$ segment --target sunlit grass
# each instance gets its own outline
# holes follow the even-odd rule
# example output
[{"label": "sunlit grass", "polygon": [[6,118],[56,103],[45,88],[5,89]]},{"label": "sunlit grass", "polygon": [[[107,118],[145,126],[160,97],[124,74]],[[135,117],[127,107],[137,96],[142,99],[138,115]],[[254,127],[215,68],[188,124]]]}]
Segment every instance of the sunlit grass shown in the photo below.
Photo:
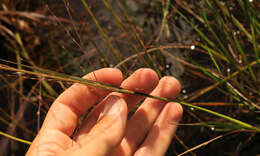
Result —
[{"label": "sunlit grass", "polygon": [[[0,24],[1,36],[5,42],[0,46],[4,49],[0,65],[1,91],[4,95],[10,92],[10,96],[3,99],[7,101],[8,108],[1,105],[0,125],[4,127],[0,134],[16,141],[28,144],[27,140],[32,140],[36,133],[51,103],[57,96],[61,92],[67,88],[73,83],[80,83],[90,86],[127,94],[134,94],[166,101],[176,101],[182,104],[185,110],[184,118],[179,127],[176,138],[177,142],[181,147],[173,150],[177,153],[188,153],[201,155],[195,151],[208,144],[235,134],[249,133],[253,137],[259,133],[260,89],[260,82],[258,78],[260,74],[259,66],[260,60],[259,56],[260,50],[259,37],[260,33],[259,14],[259,9],[255,2],[246,1],[226,2],[215,0],[187,1],[153,1],[145,3],[135,1],[131,4],[118,0],[112,1],[104,0],[100,3],[82,0],[80,5],[83,9],[79,11],[67,0],[63,0],[63,3],[44,3],[47,14],[31,14],[29,0],[15,5],[25,10],[14,12],[16,8],[5,1],[1,6],[0,17]],[[142,67],[152,68],[157,72],[159,77],[167,75],[176,76],[182,83],[183,91],[177,100],[154,96],[80,78],[83,75],[96,69],[109,66],[120,68],[126,77],[136,69]],[[199,126],[207,128],[196,134],[191,134],[202,138],[206,136],[209,141],[204,143],[199,139],[195,140],[185,135],[187,126],[194,129]],[[177,68],[184,68],[183,73],[177,75]],[[63,8],[67,16],[60,13],[57,8]],[[43,10],[43,6],[39,2],[37,11]],[[44,113],[37,116],[37,110]],[[30,113],[30,117],[26,116],[26,111]],[[237,142],[231,143],[238,147]],[[19,133],[25,131],[25,136]],[[168,155],[172,154],[169,150]]]}]

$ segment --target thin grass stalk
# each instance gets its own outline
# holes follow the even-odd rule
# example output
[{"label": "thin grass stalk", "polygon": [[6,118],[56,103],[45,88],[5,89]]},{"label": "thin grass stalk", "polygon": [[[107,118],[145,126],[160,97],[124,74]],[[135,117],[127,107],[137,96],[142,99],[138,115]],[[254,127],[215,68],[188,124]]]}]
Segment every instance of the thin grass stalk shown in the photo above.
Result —
[{"label": "thin grass stalk", "polygon": [[[240,66],[237,66],[235,62],[231,59],[228,57],[228,61],[229,59],[231,64],[232,63],[238,70],[240,70]],[[222,21],[217,14],[215,14],[219,17],[215,17],[219,20],[216,21],[220,24],[219,25],[225,24]],[[206,1],[208,5],[211,9],[213,12],[214,13],[215,11],[212,6],[210,2],[207,0]],[[201,33],[198,29],[197,33],[198,32],[200,36],[206,40],[206,38],[204,38],[203,33]],[[219,69],[217,65],[215,60],[213,59],[212,58],[213,62],[217,68],[218,69]],[[241,89],[243,90],[243,88],[241,88],[240,84],[236,83],[237,84],[236,86]],[[229,35],[227,33],[225,28],[224,31],[227,35],[226,34],[227,38]],[[206,46],[203,46],[204,49],[208,49],[209,47],[205,45]],[[243,79],[244,77],[246,81],[247,79],[245,75],[244,75],[242,75]],[[252,86],[250,81],[247,81],[248,84]],[[253,76],[254,79],[254,73],[253,75],[251,71],[251,75]],[[229,55],[227,52],[226,55],[226,56],[230,56]],[[191,26],[193,24],[189,21],[187,22],[190,22]],[[224,11],[224,13],[228,14],[227,13],[227,12]],[[196,30],[195,28],[197,27],[193,28]],[[211,42],[207,43],[210,44],[210,43]],[[228,15],[230,16],[229,13]],[[212,56],[214,55],[209,55]],[[186,20],[188,20],[187,18]],[[231,39],[230,41],[232,41]],[[218,3],[219,5],[219,2]],[[218,52],[217,53],[218,55]]]},{"label": "thin grass stalk", "polygon": [[200,70],[208,76],[217,82],[220,82],[220,79],[216,76],[213,74],[214,73],[207,70],[207,69],[200,65],[194,60],[191,58],[190,57],[190,62],[191,60],[192,64],[194,64],[198,67],[199,67]]},{"label": "thin grass stalk", "polygon": [[227,59],[227,57],[223,55],[222,55],[216,51],[212,49],[206,45],[201,43],[198,43],[198,46],[208,51],[208,53],[214,54],[215,56],[228,63],[230,63],[229,59]]},{"label": "thin grass stalk", "polygon": [[[206,13],[205,7],[203,7],[203,13],[202,11],[203,18],[206,24],[208,29],[213,36],[217,41],[217,42],[225,53],[229,52],[228,51],[226,47],[224,46],[219,38],[209,23]],[[211,7],[212,7],[211,3],[207,0],[206,1],[208,6]],[[222,21],[218,20],[221,27],[223,28],[222,23],[223,25]],[[214,11],[212,11],[214,14],[216,17],[216,12]],[[214,10],[213,8],[210,10]],[[206,0],[202,1],[205,3],[204,1]]]},{"label": "thin grass stalk", "polygon": [[177,12],[187,23],[191,25],[194,30],[201,36],[201,38],[205,40],[211,47],[216,48],[217,48],[217,47],[214,42],[211,41],[204,33],[199,30],[197,26],[196,26],[189,20],[188,19],[184,14],[180,12],[177,8],[172,5],[171,6],[176,10],[176,14]]},{"label": "thin grass stalk", "polygon": [[[33,136],[37,135],[25,127],[21,124],[17,124],[18,127],[22,129],[27,133]],[[9,126],[11,126],[11,123],[3,118],[1,116],[0,118],[0,122],[1,122],[6,125]],[[11,119],[10,115],[8,118]]]},{"label": "thin grass stalk", "polygon": [[[23,80],[22,73],[18,73],[19,79],[18,77],[19,81],[19,93],[20,95],[23,94]],[[19,51],[15,51],[16,53],[17,67],[18,69],[22,69],[21,63],[21,59]]]},{"label": "thin grass stalk", "polygon": [[[212,48],[210,48],[209,47],[205,45],[204,44],[204,47],[202,43],[199,43],[200,46],[201,44],[204,49],[205,47],[208,52],[214,64],[219,72],[220,74],[221,72],[221,71],[218,65],[211,52],[214,52],[214,54],[220,56],[221,58],[225,57],[225,60],[228,60],[228,62],[232,62],[232,58],[231,60],[220,54],[222,52],[218,48],[215,44],[215,43],[210,40],[203,32],[199,30],[197,26],[196,26],[189,20],[188,19],[185,15],[181,13],[178,9],[173,6],[171,7],[175,8],[177,13],[183,18],[184,18],[185,21],[193,27],[193,28],[201,37],[203,39],[213,48],[217,50],[216,51],[208,50]],[[230,56],[227,53],[226,51],[227,56]],[[224,51],[225,53],[225,48]],[[216,52],[219,51],[220,51],[220,52]]]},{"label": "thin grass stalk", "polygon": [[[97,20],[93,13],[88,5],[85,0],[81,0],[81,1],[86,9],[86,10],[91,17],[91,18],[97,27],[100,33],[101,34],[108,45],[110,49],[113,53],[118,61],[120,62],[121,60],[121,58],[118,51],[116,50],[110,41],[109,37],[107,35],[104,31],[103,29]],[[125,65],[122,66],[124,71],[127,71],[127,69]]]},{"label": "thin grass stalk", "polygon": [[[193,68],[202,70],[203,72],[214,80],[218,82],[209,87],[199,92],[195,95],[190,98],[189,101],[193,100],[197,98],[201,95],[202,95],[211,90],[219,85],[218,83],[220,83],[220,79],[223,79],[223,76],[216,73],[212,73],[214,72],[210,70],[198,65],[191,64],[184,61],[175,57],[174,59],[176,59],[180,62]],[[250,100],[243,95],[247,93],[245,91],[238,82],[234,78],[230,78],[236,85],[243,93],[243,94],[238,91],[239,90],[234,90],[234,87],[228,82],[226,82],[228,88],[232,94],[226,92],[220,88],[216,88],[219,90],[223,93],[227,95],[231,96],[236,100],[240,102],[241,102],[239,96],[243,98],[245,100],[252,104],[254,107],[259,109],[259,107]],[[165,53],[164,49],[171,48],[180,48],[189,49],[190,46],[177,45],[175,46],[161,46],[157,48],[152,48],[148,50],[149,53],[160,49],[161,51]],[[132,55],[132,56],[127,58],[121,62],[115,67],[117,67],[133,58],[137,57],[137,55]],[[142,55],[145,53],[143,52],[139,53]],[[227,77],[231,77],[230,73]],[[166,53],[166,54],[172,56],[168,53]]]},{"label": "thin grass stalk", "polygon": [[[204,20],[195,12],[191,9],[189,7],[185,6],[186,5],[182,3],[182,0],[177,0],[175,1],[177,5],[178,5],[187,12],[196,18],[201,24],[205,24]],[[197,5],[195,5],[196,2],[194,1],[192,2],[191,2],[193,5],[194,9],[198,9],[196,11],[199,12],[202,10],[199,10],[199,6],[198,8]]]},{"label": "thin grass stalk", "polygon": [[[237,71],[222,79],[221,81],[217,82],[203,91],[203,95],[204,94],[210,91],[218,86],[223,83],[226,82],[231,79],[235,77],[242,72],[246,70],[250,67],[257,65],[259,62],[260,64],[260,59],[259,59],[257,60],[256,60],[247,65],[240,68],[241,69]],[[194,100],[194,98],[191,99]]]},{"label": "thin grass stalk", "polygon": [[169,12],[170,2],[170,0],[166,0],[166,2],[165,6],[163,10],[163,18],[161,24],[160,32],[158,37],[158,41],[159,40],[161,36],[164,31],[166,22],[167,22],[167,16]]},{"label": "thin grass stalk", "polygon": [[220,68],[217,62],[214,57],[214,55],[210,52],[212,51],[208,50],[208,53],[215,66],[216,67],[218,72],[221,74],[222,73]]},{"label": "thin grass stalk", "polygon": [[31,145],[31,142],[23,139],[18,138],[8,134],[1,131],[0,130],[0,135],[1,135],[10,139],[16,141],[26,144]]},{"label": "thin grass stalk", "polygon": [[[142,51],[138,54],[140,55],[144,55],[145,53],[149,53],[158,51],[159,50],[163,52],[164,53],[163,49],[185,49],[190,50],[190,46],[189,45],[185,45],[177,44],[175,45],[170,45],[160,46],[148,49],[146,51]],[[131,56],[127,58],[126,58],[117,64],[115,67],[118,67],[134,58],[138,57],[138,55],[136,54]],[[201,49],[198,49],[196,50],[204,53],[208,53],[207,52]],[[183,61],[184,60],[178,59],[178,61],[184,63],[184,64],[188,64],[188,63]],[[189,63],[189,67],[190,66],[193,66],[194,68],[199,69],[198,67]],[[217,57],[219,56],[217,55],[216,55]],[[169,54],[168,52],[167,54]]]},{"label": "thin grass stalk", "polygon": [[32,66],[36,66],[34,62],[33,62],[25,48],[22,40],[20,34],[16,33],[16,40],[20,47],[21,47],[22,51],[21,51],[24,58],[29,61],[29,62]]},{"label": "thin grass stalk", "polygon": [[[227,88],[228,88],[231,93],[233,93],[232,96],[235,99],[239,101],[242,101],[238,98],[241,97],[245,100],[246,103],[246,101],[248,102],[256,108],[259,109],[260,107],[255,104],[250,100],[247,98],[235,88],[228,82],[226,81]],[[213,79],[218,82],[220,82],[220,79],[224,77],[221,75],[216,74],[218,73],[213,73],[209,71],[207,71],[209,70],[203,67],[198,65],[199,68],[207,75]],[[198,92],[201,94],[198,94],[189,99],[189,101],[194,100],[195,96],[197,98],[199,96],[204,94],[205,92],[203,91]],[[240,90],[244,91],[244,90],[238,82],[232,79],[234,83],[235,82],[236,82],[238,87],[239,87]],[[220,89],[219,87],[218,89]]]},{"label": "thin grass stalk", "polygon": [[[70,23],[72,24],[74,31],[79,41],[78,45],[81,45],[79,47],[82,49],[81,47],[83,46],[81,46],[82,44],[81,36],[80,36],[78,31],[77,30],[76,24],[74,22]],[[73,20],[69,6],[70,4],[71,3],[67,0],[63,0],[63,2],[67,11],[68,14],[71,21],[73,21]]]},{"label": "thin grass stalk", "polygon": [[253,106],[252,110],[253,109],[255,109],[255,108],[259,110],[260,110],[260,106],[259,106],[256,104],[251,100],[241,93],[229,83],[226,84],[236,93],[234,94],[236,94],[240,97],[246,101],[242,101],[245,103],[247,103],[248,106],[248,102],[251,106],[252,107]]},{"label": "thin grass stalk", "polygon": [[[244,88],[242,84],[241,86],[241,82],[240,84],[238,81],[239,78],[237,77],[233,77],[231,80],[234,86],[238,88],[243,94],[247,94],[247,92]],[[247,77],[245,76],[241,76],[244,74],[242,73],[239,75],[242,77]]]},{"label": "thin grass stalk", "polygon": [[252,36],[251,35],[244,27],[232,14],[231,17],[231,18],[235,26],[248,37],[249,41],[252,42]]},{"label": "thin grass stalk", "polygon": [[144,43],[140,38],[137,33],[134,27],[130,21],[128,17],[128,16],[118,0],[116,0],[118,7],[122,13],[126,20],[129,24],[136,39],[140,44],[145,52],[145,54],[148,58],[148,59],[152,65],[153,69],[154,69],[160,78],[161,76],[162,78],[161,73],[158,67],[153,60],[151,56],[147,51],[147,49]]},{"label": "thin grass stalk", "polygon": [[244,122],[238,120],[222,114],[217,112],[212,111],[208,109],[194,105],[184,102],[178,102],[181,104],[188,107],[194,108],[201,111],[206,112],[213,115],[217,116],[230,121],[239,125],[243,127],[242,128],[248,129],[251,130],[260,132],[260,129],[253,126]]},{"label": "thin grass stalk", "polygon": [[[0,65],[0,69],[12,71],[17,72],[21,72],[23,73],[37,76],[42,77],[50,78],[58,80],[84,84],[91,87],[101,88],[107,90],[111,91],[116,92],[134,95],[137,95],[169,102],[173,102],[176,100],[166,98],[164,97],[160,97],[143,93],[125,89],[108,84],[98,82],[85,79],[77,77],[59,73],[55,73],[51,71],[43,69],[39,70],[39,68],[38,67],[38,72],[30,71],[22,69],[22,70],[11,67],[1,64]],[[260,132],[260,129],[251,125],[238,120],[222,114],[197,106],[184,102],[178,102],[180,103],[185,106],[186,106],[203,111],[208,113],[222,118],[242,126],[243,128],[258,132]],[[231,77],[228,77],[219,82],[219,84],[227,81]],[[230,76],[235,76],[240,72],[235,72],[235,73]],[[255,61],[250,64],[251,66],[256,64],[256,61]],[[245,70],[249,67],[247,66],[243,68],[241,70]],[[258,61],[260,62],[260,60],[256,60]]]},{"label": "thin grass stalk", "polygon": [[[255,88],[258,86],[255,86],[249,79],[251,78],[247,75],[249,74],[245,71],[244,71],[242,72],[241,72],[240,76],[251,88]],[[242,93],[243,91],[243,94],[247,94],[247,92],[241,85],[238,81],[237,78],[235,79],[231,79],[235,86],[241,90]],[[240,69],[241,68],[238,68],[238,72]]]},{"label": "thin grass stalk", "polygon": [[214,138],[200,144],[194,147],[193,147],[186,151],[182,153],[177,155],[178,156],[182,156],[200,148],[207,145],[212,142],[222,138],[223,137],[230,134],[235,133],[233,131],[228,133],[227,133],[223,135],[220,135]]},{"label": "thin grass stalk", "polygon": [[[181,139],[176,133],[175,137],[178,142],[187,150],[185,151],[189,150],[189,147],[185,145],[186,144],[182,141],[184,140],[181,140]],[[192,151],[190,151],[190,154],[193,156],[198,156]]]},{"label": "thin grass stalk", "polygon": [[[119,17],[117,15],[110,4],[107,0],[102,0],[105,5],[109,10],[112,14],[116,22],[117,27],[123,32],[127,34],[128,34],[123,23]],[[139,54],[139,50],[137,48],[133,43],[129,37],[130,36],[126,35],[126,38],[128,42],[132,47],[136,53],[137,55]],[[141,56],[140,57],[138,56],[139,57],[144,64],[148,67],[149,67],[149,65],[145,59]],[[130,33],[134,38],[135,36],[135,35],[131,30]]]},{"label": "thin grass stalk", "polygon": [[[218,13],[213,9],[216,15],[217,17],[218,15],[218,27],[219,25],[221,27],[220,31],[223,32],[223,35],[221,34],[224,40],[223,42],[227,43],[226,44],[230,49],[231,56],[232,54],[233,49],[232,51],[230,44],[234,47],[236,47],[234,41],[232,37],[236,32],[231,29],[230,28],[228,25],[231,18],[231,14],[225,5],[224,5],[218,0],[213,0],[219,7],[221,10],[223,14],[223,17],[221,18],[219,17],[219,13]],[[221,45],[221,47],[224,51],[226,56],[229,60],[231,64],[237,68],[240,68],[231,57],[228,51],[229,50],[224,50],[226,49],[224,45],[224,49]],[[223,21],[228,21],[227,24]],[[221,43],[221,40],[220,42]]]},{"label": "thin grass stalk", "polygon": [[[15,86],[11,84],[10,83],[4,76],[0,75],[0,77],[4,82],[5,83],[9,86],[7,87],[9,87],[16,93],[24,99],[22,100],[26,100],[24,101],[31,103],[35,106],[37,107],[37,105],[35,103],[30,100],[25,96],[19,92],[16,88],[17,87],[13,87]],[[46,114],[48,112],[46,110],[42,109],[40,110]]]},{"label": "thin grass stalk", "polygon": [[[235,42],[237,46],[238,51],[239,51],[243,59],[243,61],[247,64],[248,64],[248,60],[246,55],[243,49],[242,48],[242,47],[236,36],[237,35],[233,35]],[[249,67],[249,71],[251,75],[251,77],[255,83],[256,81],[256,77],[251,67]]]},{"label": "thin grass stalk", "polygon": [[[22,54],[26,60],[28,60],[31,65],[36,67],[35,63],[33,61],[30,57],[28,53],[25,48],[20,35],[17,33],[16,36],[16,40],[19,45],[20,46],[22,50]],[[43,84],[47,91],[53,96],[57,96],[57,94],[55,90],[45,81],[43,81]],[[15,51],[17,51],[16,49]]]},{"label": "thin grass stalk", "polygon": [[254,28],[252,23],[251,22],[250,26],[252,37],[253,47],[256,58],[259,59],[260,56],[259,43],[257,43],[256,38],[256,36]]}]

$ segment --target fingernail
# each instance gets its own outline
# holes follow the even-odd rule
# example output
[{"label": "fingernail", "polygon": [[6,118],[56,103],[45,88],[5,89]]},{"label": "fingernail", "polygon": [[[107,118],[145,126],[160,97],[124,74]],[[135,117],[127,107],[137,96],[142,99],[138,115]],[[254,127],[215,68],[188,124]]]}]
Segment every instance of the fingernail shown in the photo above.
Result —
[{"label": "fingernail", "polygon": [[117,96],[113,95],[110,96],[106,98],[108,99],[105,99],[104,108],[102,112],[101,113],[99,118],[101,118],[106,115],[119,115],[121,111],[121,98]]}]

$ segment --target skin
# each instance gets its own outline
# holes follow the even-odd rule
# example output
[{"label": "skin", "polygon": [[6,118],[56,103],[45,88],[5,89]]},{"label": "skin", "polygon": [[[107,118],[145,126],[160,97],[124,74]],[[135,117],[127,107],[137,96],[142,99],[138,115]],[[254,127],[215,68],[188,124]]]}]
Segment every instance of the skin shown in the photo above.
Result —
[{"label": "skin", "polygon": [[[65,155],[72,155],[77,156],[81,155],[110,156],[127,156],[131,155],[140,156],[163,156],[167,150],[170,143],[175,134],[177,128],[177,124],[181,118],[183,111],[180,104],[171,102],[167,102],[149,98],[145,99],[140,96],[117,93],[90,87],[80,84],[74,84],[60,95],[54,102],[50,108],[40,131],[34,140],[27,153],[26,156]],[[110,68],[104,68],[94,72],[87,74],[84,78],[114,85],[131,90],[168,98],[174,98],[180,93],[180,84],[175,78],[167,76],[159,80],[155,72],[151,69],[143,68],[136,71],[122,82],[122,74],[118,69]],[[71,137],[80,117],[95,104],[103,99],[90,113],[84,121],[80,129],[76,135],[72,140]],[[126,120],[128,114],[143,98],[143,102],[130,119]]]}]

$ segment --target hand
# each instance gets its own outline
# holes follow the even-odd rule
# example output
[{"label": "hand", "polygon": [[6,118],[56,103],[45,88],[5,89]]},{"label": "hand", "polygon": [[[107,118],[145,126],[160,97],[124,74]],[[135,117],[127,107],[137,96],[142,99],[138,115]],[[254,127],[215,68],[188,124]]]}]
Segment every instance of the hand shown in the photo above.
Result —
[{"label": "hand", "polygon": [[[183,112],[181,105],[173,102],[167,102],[149,98],[145,99],[144,101],[129,120],[127,120],[127,115],[144,97],[134,95],[130,95],[106,91],[101,89],[90,87],[80,84],[74,84],[60,95],[54,102],[50,108],[40,131],[34,140],[27,153],[27,155],[43,156],[48,155],[60,155],[77,156],[81,155],[94,156],[103,156],[107,155],[124,156],[134,155],[139,156],[146,156],[150,155],[157,156],[163,156],[165,153],[176,131],[178,121],[180,120]],[[104,68],[94,72],[84,76],[84,78],[118,86],[127,89],[163,97],[171,98],[175,98],[178,94],[180,90],[180,84],[175,78],[167,76],[163,78],[159,81],[155,72],[150,69],[140,69],[134,72],[132,75],[122,82],[122,74],[118,69],[110,68]],[[79,118],[95,104],[100,101],[104,97],[105,97],[89,114],[76,134],[75,138],[70,139],[77,125]]]}]

